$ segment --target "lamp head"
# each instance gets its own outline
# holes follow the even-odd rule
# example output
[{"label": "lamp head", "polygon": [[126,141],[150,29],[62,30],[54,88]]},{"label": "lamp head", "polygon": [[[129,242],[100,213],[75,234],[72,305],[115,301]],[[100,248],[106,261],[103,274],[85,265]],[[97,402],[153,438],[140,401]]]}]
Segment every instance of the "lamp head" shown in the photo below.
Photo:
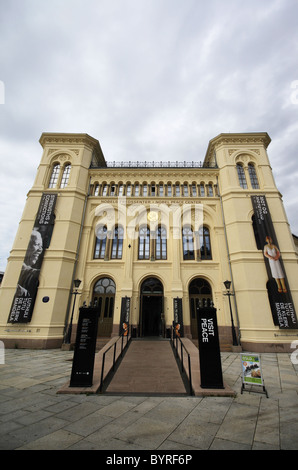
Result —
[{"label": "lamp head", "polygon": [[80,286],[81,282],[81,280],[77,279],[75,281],[74,279],[74,284],[75,288],[78,288]]},{"label": "lamp head", "polygon": [[231,285],[231,281],[227,280],[223,282],[225,283],[224,284],[227,290],[229,290]]}]

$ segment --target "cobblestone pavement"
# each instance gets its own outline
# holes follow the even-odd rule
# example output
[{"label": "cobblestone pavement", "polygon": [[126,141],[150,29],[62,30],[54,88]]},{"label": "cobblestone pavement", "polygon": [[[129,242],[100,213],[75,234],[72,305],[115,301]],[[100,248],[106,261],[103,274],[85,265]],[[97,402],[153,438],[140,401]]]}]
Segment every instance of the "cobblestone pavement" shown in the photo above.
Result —
[{"label": "cobblestone pavement", "polygon": [[262,393],[248,392],[241,393],[241,370],[239,353],[221,352],[224,381],[238,393],[236,397],[147,396],[85,395],[69,395],[57,394],[57,390],[70,378],[73,352],[58,350],[5,350],[5,363],[0,366],[0,450],[41,450],[146,450],[173,451],[218,450],[298,450],[298,366],[292,363],[290,354],[275,353],[261,354],[262,371],[269,397]]}]

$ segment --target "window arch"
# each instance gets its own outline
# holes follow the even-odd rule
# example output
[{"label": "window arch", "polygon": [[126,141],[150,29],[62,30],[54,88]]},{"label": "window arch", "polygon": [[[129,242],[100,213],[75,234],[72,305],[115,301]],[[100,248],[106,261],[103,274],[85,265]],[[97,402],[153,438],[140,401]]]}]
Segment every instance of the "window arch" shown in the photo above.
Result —
[{"label": "window arch", "polygon": [[123,240],[124,230],[122,226],[116,226],[113,232],[112,246],[111,249],[111,259],[122,259],[123,247]]},{"label": "window arch", "polygon": [[105,226],[100,226],[97,230],[97,235],[94,252],[94,259],[105,259],[107,240],[107,227]]},{"label": "window arch", "polygon": [[126,185],[126,194],[129,198],[132,194],[132,184],[129,182],[127,182]]},{"label": "window arch", "polygon": [[94,286],[93,293],[98,294],[115,294],[116,290],[116,286],[114,281],[110,278],[102,278],[98,280]]},{"label": "window arch", "polygon": [[213,183],[211,182],[209,182],[207,186],[207,191],[208,191],[207,195],[208,197],[212,197],[214,196],[213,187]]},{"label": "window arch", "polygon": [[199,255],[202,260],[212,259],[211,246],[210,235],[209,228],[205,226],[199,228]]},{"label": "window arch", "polygon": [[59,176],[60,170],[60,165],[61,164],[57,163],[55,164],[54,164],[51,175],[49,183],[48,188],[55,188],[57,184]]},{"label": "window arch", "polygon": [[251,185],[253,189],[259,189],[259,185],[257,176],[255,167],[253,163],[249,163],[248,166],[248,171],[250,178]]},{"label": "window arch", "polygon": [[159,226],[157,230],[155,244],[155,259],[159,260],[163,260],[167,259],[167,231],[165,227]]},{"label": "window arch", "polygon": [[107,183],[104,182],[102,186],[102,196],[104,196],[104,197],[108,195],[108,187]]},{"label": "window arch", "polygon": [[150,231],[149,227],[145,226],[144,226],[140,228],[139,233],[139,246],[138,257],[140,260],[145,259],[149,259],[150,253]]},{"label": "window arch", "polygon": [[134,186],[134,195],[138,197],[140,194],[140,185],[137,181]]},{"label": "window arch", "polygon": [[70,165],[69,163],[65,165],[64,168],[61,180],[60,187],[60,188],[64,188],[68,185],[71,168],[71,163]]},{"label": "window arch", "polygon": [[172,186],[171,182],[168,182],[167,185],[167,196],[170,197],[172,196]]},{"label": "window arch", "polygon": [[97,183],[95,183],[94,188],[94,196],[98,196],[99,195],[100,185]]},{"label": "window arch", "polygon": [[238,178],[240,186],[244,189],[247,189],[247,183],[244,169],[242,164],[238,163],[237,163],[236,167],[237,167]]},{"label": "window arch", "polygon": [[163,182],[160,182],[158,185],[158,196],[162,196],[160,197],[164,196],[164,186]]},{"label": "window arch", "polygon": [[183,259],[186,260],[193,260],[195,259],[194,252],[194,240],[193,231],[191,226],[184,226],[182,230],[182,234],[183,252]]}]

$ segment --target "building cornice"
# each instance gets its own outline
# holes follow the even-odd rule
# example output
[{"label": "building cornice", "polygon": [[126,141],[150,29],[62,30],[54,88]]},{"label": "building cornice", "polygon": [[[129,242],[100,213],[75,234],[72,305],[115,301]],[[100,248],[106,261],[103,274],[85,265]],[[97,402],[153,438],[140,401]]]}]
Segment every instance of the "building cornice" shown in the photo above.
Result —
[{"label": "building cornice", "polygon": [[223,145],[243,146],[248,147],[246,146],[262,145],[266,150],[270,143],[271,139],[267,132],[261,132],[259,133],[223,133],[210,140],[209,143],[204,161],[205,164],[213,160],[214,156],[214,152],[218,146]]},{"label": "building cornice", "polygon": [[53,143],[65,146],[72,145],[87,145],[92,148],[100,147],[99,141],[95,139],[87,134],[69,133],[42,133],[42,134],[39,140],[40,144],[44,147],[48,144],[53,144]]}]

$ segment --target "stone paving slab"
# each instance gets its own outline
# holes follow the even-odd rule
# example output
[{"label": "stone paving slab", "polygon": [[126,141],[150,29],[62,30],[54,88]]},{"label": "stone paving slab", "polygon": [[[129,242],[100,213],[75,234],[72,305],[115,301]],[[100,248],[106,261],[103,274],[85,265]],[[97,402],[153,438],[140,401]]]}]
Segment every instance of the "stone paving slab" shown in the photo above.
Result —
[{"label": "stone paving slab", "polygon": [[[0,450],[103,450],[111,452],[124,450],[133,452],[150,451],[166,451],[195,452],[202,450],[298,450],[298,365],[292,363],[290,354],[283,353],[261,354],[262,370],[269,397],[261,393],[249,392],[241,393],[241,367],[239,353],[221,352],[224,381],[235,391],[235,396],[227,397],[179,396],[137,396],[94,394],[67,395],[56,393],[70,377],[73,352],[57,350],[36,351],[18,350],[5,350],[5,364],[0,365]],[[20,377],[28,378],[21,386]]]}]

